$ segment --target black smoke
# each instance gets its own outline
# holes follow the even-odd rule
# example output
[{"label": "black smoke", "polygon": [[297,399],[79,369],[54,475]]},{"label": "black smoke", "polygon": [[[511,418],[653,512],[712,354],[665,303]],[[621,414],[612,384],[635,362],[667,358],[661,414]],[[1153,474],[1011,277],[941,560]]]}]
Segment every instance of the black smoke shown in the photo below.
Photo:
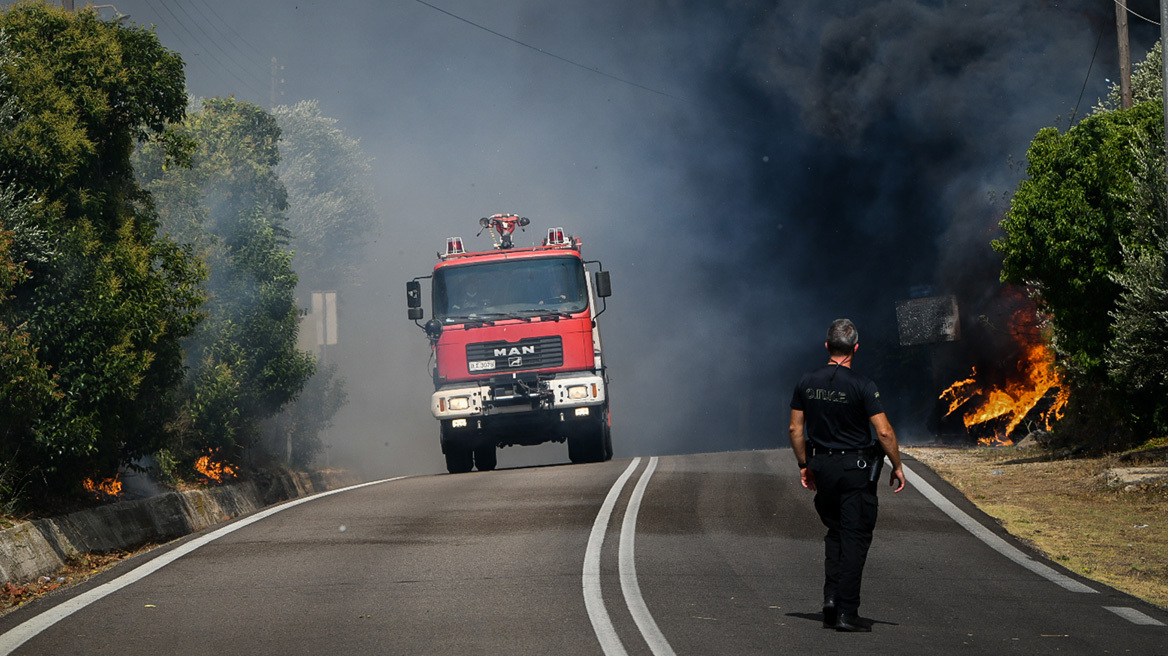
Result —
[{"label": "black smoke", "polygon": [[[534,223],[516,242],[536,242],[547,227],[562,226],[584,238],[586,253],[613,271],[614,294],[602,323],[613,383],[614,442],[618,456],[782,446],[791,387],[801,371],[821,362],[823,334],[832,318],[850,316],[862,331],[858,368],[877,377],[901,434],[926,438],[933,399],[949,382],[968,373],[968,352],[999,297],[998,259],[989,246],[1005,207],[1003,197],[1020,180],[1026,145],[1038,129],[1083,117],[1116,76],[1114,5],[1110,0],[1039,1],[658,1],[581,3],[432,1],[463,21],[415,1],[301,2],[194,0],[189,15],[164,13],[159,3],[136,0],[117,5],[136,22],[156,22],[164,43],[184,53],[194,94],[233,95],[269,105],[270,56],[278,59],[278,103],[312,98],[372,155],[384,219],[380,236],[366,252],[364,287],[342,302],[341,340],[335,355],[352,397],[331,435],[334,458],[359,458],[371,472],[440,470],[442,464],[428,404],[427,342],[405,318],[403,282],[428,272],[445,237],[457,235],[472,243],[478,217],[497,212],[519,212]],[[968,326],[963,344],[900,348],[894,307],[915,292],[958,295]],[[1138,59],[1156,37],[1155,26],[1132,20],[1133,52]],[[537,459],[565,460],[559,450],[535,450]],[[1155,18],[1154,3],[1130,2],[1133,9]],[[499,464],[522,460],[507,448]]]}]

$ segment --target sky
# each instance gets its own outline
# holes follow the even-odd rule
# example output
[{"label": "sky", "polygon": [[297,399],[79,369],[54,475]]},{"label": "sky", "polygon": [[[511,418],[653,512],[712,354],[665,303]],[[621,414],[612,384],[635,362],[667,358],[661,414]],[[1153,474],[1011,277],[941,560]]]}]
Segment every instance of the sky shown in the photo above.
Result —
[{"label": "sky", "polygon": [[[652,0],[549,3],[532,0],[337,0],[333,1],[119,0],[101,15],[128,14],[130,23],[154,26],[163,44],[183,55],[191,94],[237,98],[271,106],[274,56],[277,104],[313,99],[371,157],[382,226],[368,244],[361,281],[341,299],[340,343],[326,355],[347,379],[351,400],[328,435],[329,459],[376,475],[441,471],[436,424],[429,412],[428,342],[405,315],[404,282],[429,272],[449,235],[486,247],[487,235],[475,238],[478,217],[510,211],[533,220],[517,244],[536,243],[549,227],[562,226],[583,240],[585,256],[612,271],[613,294],[601,323],[611,385],[615,451],[618,457],[784,446],[791,389],[802,371],[822,364],[825,327],[836,317],[851,317],[859,327],[862,345],[854,367],[876,379],[902,441],[928,441],[937,393],[966,373],[1000,295],[999,259],[991,249],[1009,192],[1024,174],[1025,148],[1038,129],[1082,119],[1118,75],[1114,6],[1111,0],[928,1]],[[960,343],[902,348],[897,337],[895,302],[919,295],[956,294],[966,331]],[[565,447],[504,448],[499,466],[565,461]],[[1138,62],[1158,35],[1158,26],[1131,18],[1132,55]],[[1156,3],[1131,0],[1131,9],[1156,19]]]}]

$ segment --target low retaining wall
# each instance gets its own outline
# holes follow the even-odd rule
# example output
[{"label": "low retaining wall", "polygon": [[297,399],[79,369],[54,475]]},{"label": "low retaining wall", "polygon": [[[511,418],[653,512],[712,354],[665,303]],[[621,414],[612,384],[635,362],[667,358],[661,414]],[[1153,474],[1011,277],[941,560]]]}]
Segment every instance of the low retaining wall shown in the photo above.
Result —
[{"label": "low retaining wall", "polygon": [[175,539],[260,508],[286,500],[358,483],[356,478],[342,472],[319,472],[311,474],[284,472],[259,477],[255,480],[200,490],[168,493],[140,500],[119,502],[54,518],[24,522],[0,532],[0,581],[24,582],[60,570],[71,555],[127,549],[151,542],[162,542]]}]

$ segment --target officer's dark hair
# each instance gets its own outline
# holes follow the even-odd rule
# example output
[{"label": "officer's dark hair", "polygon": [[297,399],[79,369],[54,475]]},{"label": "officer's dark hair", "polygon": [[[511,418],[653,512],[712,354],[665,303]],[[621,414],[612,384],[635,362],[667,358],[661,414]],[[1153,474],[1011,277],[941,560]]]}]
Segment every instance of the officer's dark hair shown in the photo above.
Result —
[{"label": "officer's dark hair", "polygon": [[850,319],[842,318],[832,322],[827,333],[827,345],[830,355],[852,355],[858,340],[858,330]]}]

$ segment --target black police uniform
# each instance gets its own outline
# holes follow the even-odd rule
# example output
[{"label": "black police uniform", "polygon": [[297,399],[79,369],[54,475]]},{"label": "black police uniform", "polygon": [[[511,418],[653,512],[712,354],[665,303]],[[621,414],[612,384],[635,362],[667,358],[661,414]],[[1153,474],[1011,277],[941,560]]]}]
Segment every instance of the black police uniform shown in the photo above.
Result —
[{"label": "black police uniform", "polygon": [[821,520],[828,530],[825,539],[825,602],[833,600],[840,614],[856,615],[859,607],[862,574],[877,518],[877,480],[883,461],[883,451],[869,429],[869,418],[884,412],[875,383],[847,367],[829,364],[803,376],[794,392],[790,408],[804,412],[804,431],[808,446],[808,468],[814,473],[817,490],[814,503]]}]

